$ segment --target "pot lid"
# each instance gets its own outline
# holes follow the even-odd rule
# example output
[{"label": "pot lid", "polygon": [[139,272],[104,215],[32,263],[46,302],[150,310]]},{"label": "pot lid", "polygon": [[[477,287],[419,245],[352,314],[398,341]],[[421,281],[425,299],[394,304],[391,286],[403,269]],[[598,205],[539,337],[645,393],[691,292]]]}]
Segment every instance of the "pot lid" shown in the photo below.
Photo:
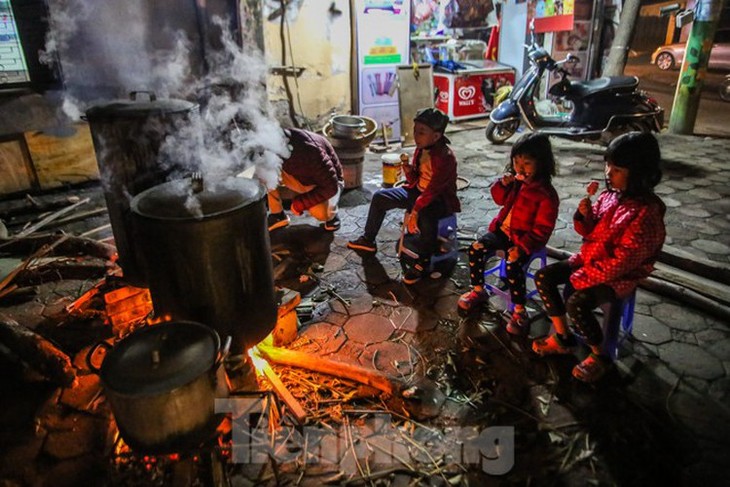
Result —
[{"label": "pot lid", "polygon": [[[129,100],[117,100],[107,103],[92,106],[86,112],[86,118],[90,121],[97,121],[144,118],[153,115],[162,115],[193,111],[198,109],[198,104],[184,100],[176,99],[157,100],[155,94],[148,92],[131,92]],[[137,97],[139,93],[145,93],[147,98]]]},{"label": "pot lid", "polygon": [[202,182],[202,180],[190,179],[176,180],[161,184],[144,191],[135,196],[131,202],[130,207],[134,213],[149,218],[165,220],[182,220],[199,219],[223,214],[238,210],[261,200],[265,195],[265,190],[259,182],[251,179],[234,177],[212,183]]},{"label": "pot lid", "polygon": [[106,356],[102,364],[100,376],[105,386],[117,393],[132,395],[149,395],[168,392],[189,383],[210,369],[216,360],[220,344],[218,335],[215,331],[199,323],[184,321],[176,321],[145,327],[137,330],[120,341]]}]

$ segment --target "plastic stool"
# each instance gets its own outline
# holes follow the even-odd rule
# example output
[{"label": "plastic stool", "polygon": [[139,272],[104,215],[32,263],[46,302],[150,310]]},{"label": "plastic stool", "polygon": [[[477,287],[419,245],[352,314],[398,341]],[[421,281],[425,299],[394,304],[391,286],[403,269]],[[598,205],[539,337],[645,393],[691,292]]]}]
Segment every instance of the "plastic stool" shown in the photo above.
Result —
[{"label": "plastic stool", "polygon": [[[484,287],[488,292],[499,296],[505,301],[507,308],[510,312],[514,310],[514,304],[512,303],[509,289],[506,283],[507,274],[506,269],[506,256],[504,256],[504,251],[497,251],[496,255],[502,254],[499,264],[484,271],[485,282]],[[544,247],[533,253],[523,267],[526,278],[535,279],[534,273],[529,269],[534,260],[540,260],[540,268],[544,267],[547,262],[547,255],[546,248]],[[486,277],[496,274],[502,284],[494,285],[486,282]],[[537,288],[526,292],[526,299],[530,299],[538,293]]]},{"label": "plastic stool", "polygon": [[[617,299],[609,303],[605,303],[599,307],[603,310],[603,320],[602,327],[604,338],[602,346],[603,350],[615,361],[618,353],[618,349],[625,339],[632,334],[636,294],[635,290],[630,295],[622,299]],[[623,329],[623,334],[618,333]]]},{"label": "plastic stool", "polygon": [[[447,267],[451,264],[455,265],[458,258],[457,221],[456,214],[452,214],[439,220],[438,225],[438,237],[439,247],[431,258],[429,266],[428,272],[434,272],[441,266]],[[406,256],[412,259],[418,259],[418,254],[409,248],[408,243],[409,238],[404,225],[397,249],[399,256]],[[415,235],[411,238],[418,238]],[[404,219],[408,216],[407,212]]]},{"label": "plastic stool", "polygon": [[[630,295],[622,299],[618,298],[610,302],[604,303],[599,306],[603,314],[602,326],[603,340],[601,346],[603,353],[615,360],[618,354],[618,349],[625,339],[632,334],[636,295],[636,289]],[[572,285],[566,285],[563,293],[565,300],[571,295],[574,290]],[[581,337],[576,334],[576,336],[580,341]],[[622,328],[624,333],[620,334]]]}]

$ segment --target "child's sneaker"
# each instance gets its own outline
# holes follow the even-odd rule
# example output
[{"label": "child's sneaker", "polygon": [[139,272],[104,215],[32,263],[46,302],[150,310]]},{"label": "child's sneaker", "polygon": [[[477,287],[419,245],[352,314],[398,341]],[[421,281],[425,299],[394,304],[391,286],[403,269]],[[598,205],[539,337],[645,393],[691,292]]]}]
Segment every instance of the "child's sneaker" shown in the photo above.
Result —
[{"label": "child's sneaker", "polygon": [[577,379],[587,383],[591,383],[600,379],[608,370],[612,364],[609,358],[591,353],[587,358],[573,368],[572,375]]},{"label": "child's sneaker", "polygon": [[459,299],[457,304],[460,309],[468,312],[489,299],[489,293],[483,289],[479,291],[472,290],[461,295]]},{"label": "child's sneaker", "polygon": [[337,230],[341,227],[341,223],[340,219],[338,215],[334,215],[334,217],[326,222],[322,225],[322,228],[327,231],[333,232]]},{"label": "child's sneaker", "polygon": [[511,317],[506,326],[507,332],[513,335],[521,335],[526,334],[529,328],[529,317],[526,310],[518,311],[513,312]]},{"label": "child's sneaker", "polygon": [[359,250],[368,252],[375,253],[377,249],[375,242],[369,241],[365,236],[361,236],[356,239],[348,242],[347,247],[351,249]]},{"label": "child's sneaker", "polygon": [[419,281],[423,277],[425,273],[424,268],[421,264],[416,264],[407,270],[403,276],[402,281],[403,283],[408,285],[413,284]]},{"label": "child's sneaker", "polygon": [[[574,345],[556,334],[553,334],[546,337],[534,340],[532,344],[532,348],[533,352],[540,356],[558,354],[569,354],[573,352]],[[574,341],[576,339],[572,337]]]},{"label": "child's sneaker", "polygon": [[272,213],[268,215],[267,220],[268,229],[269,231],[289,225],[290,221],[289,217],[283,212],[277,213]]}]

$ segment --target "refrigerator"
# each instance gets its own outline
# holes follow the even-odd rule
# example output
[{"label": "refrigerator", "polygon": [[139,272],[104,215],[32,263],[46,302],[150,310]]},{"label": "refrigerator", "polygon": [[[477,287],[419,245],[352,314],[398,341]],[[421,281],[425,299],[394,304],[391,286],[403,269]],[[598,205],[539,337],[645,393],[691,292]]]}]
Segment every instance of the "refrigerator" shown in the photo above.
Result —
[{"label": "refrigerator", "polygon": [[358,114],[372,118],[378,123],[379,130],[375,140],[382,143],[384,131],[388,141],[399,141],[401,136],[400,129],[401,124],[398,97],[397,66],[410,63],[409,49],[410,39],[410,0],[354,0],[355,8],[353,12],[356,29]]}]

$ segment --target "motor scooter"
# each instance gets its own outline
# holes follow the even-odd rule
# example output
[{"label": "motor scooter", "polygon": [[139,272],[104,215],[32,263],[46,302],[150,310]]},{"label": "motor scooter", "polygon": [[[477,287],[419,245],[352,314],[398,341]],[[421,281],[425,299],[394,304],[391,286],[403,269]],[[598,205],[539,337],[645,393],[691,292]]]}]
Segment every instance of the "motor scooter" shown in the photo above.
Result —
[{"label": "motor scooter", "polygon": [[726,74],[724,79],[719,88],[719,96],[723,101],[730,102],[730,74]]},{"label": "motor scooter", "polygon": [[[571,54],[561,61],[555,61],[546,50],[535,42],[534,35],[530,46],[526,46],[530,67],[516,83],[509,97],[492,110],[486,130],[486,138],[494,144],[501,144],[516,132],[522,121],[534,131],[565,138],[607,145],[613,138],[628,131],[659,132],[663,126],[664,110],[643,91],[637,89],[639,80],[634,76],[603,77],[586,81],[570,80],[568,71],[562,65],[576,62],[577,58]],[[548,91],[550,97],[567,110],[556,115],[541,115],[536,108],[536,95],[542,76],[546,71],[557,74],[560,78]]]}]

